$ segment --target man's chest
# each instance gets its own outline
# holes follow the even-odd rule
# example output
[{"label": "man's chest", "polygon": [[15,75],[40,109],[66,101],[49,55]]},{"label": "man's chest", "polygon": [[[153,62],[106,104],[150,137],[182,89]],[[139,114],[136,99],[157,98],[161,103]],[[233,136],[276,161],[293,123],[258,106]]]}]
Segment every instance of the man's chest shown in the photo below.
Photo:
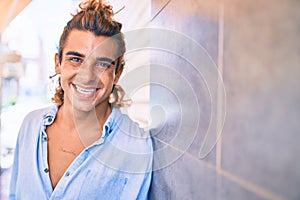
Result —
[{"label": "man's chest", "polygon": [[48,136],[48,162],[51,182],[54,189],[57,184],[67,169],[74,160],[81,152],[84,148],[84,146],[81,142],[80,137],[76,134],[63,132],[59,130],[54,127],[53,128],[49,127],[46,131]]}]

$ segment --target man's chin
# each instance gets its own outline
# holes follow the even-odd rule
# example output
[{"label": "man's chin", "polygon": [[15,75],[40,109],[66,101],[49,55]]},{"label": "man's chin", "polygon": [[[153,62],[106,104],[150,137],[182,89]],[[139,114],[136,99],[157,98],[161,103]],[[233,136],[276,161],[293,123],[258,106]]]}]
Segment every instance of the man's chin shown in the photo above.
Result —
[{"label": "man's chin", "polygon": [[94,101],[86,102],[88,101],[82,102],[83,101],[77,102],[74,101],[73,104],[73,108],[74,112],[78,112],[79,115],[79,112],[84,112],[82,113],[89,112],[95,111],[95,106],[93,102]]}]

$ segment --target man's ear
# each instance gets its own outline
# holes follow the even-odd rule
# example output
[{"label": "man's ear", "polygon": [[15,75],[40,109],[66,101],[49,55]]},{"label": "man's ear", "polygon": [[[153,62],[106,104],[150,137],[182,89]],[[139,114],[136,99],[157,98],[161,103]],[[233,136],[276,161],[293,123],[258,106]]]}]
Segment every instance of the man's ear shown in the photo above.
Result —
[{"label": "man's ear", "polygon": [[114,83],[114,84],[118,84],[117,83],[123,71],[123,67],[120,67],[117,72],[115,76]]},{"label": "man's ear", "polygon": [[60,63],[59,56],[57,52],[55,55],[55,59],[54,57],[55,61],[55,73],[57,74],[61,74]]}]

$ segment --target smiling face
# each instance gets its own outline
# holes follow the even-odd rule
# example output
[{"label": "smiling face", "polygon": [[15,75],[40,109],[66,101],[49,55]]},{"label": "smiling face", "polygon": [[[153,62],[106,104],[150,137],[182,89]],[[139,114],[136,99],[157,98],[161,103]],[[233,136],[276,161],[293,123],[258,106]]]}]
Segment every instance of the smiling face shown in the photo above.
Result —
[{"label": "smiling face", "polygon": [[88,31],[72,30],[67,39],[63,51],[61,63],[59,57],[56,53],[55,59],[56,67],[56,73],[61,75],[61,86],[64,91],[64,106],[72,106],[74,109],[87,112],[99,107],[104,109],[109,107],[108,99],[114,84],[116,84],[122,72],[122,68],[116,73],[116,67],[118,56],[117,52],[118,48],[117,43],[112,38],[104,36],[96,36],[91,32]]}]

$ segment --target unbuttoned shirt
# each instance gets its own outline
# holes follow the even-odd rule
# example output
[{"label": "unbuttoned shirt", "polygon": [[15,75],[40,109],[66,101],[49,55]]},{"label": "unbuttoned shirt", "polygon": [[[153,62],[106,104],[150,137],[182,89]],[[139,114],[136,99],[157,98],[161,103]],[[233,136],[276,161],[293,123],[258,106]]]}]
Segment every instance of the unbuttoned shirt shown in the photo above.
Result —
[{"label": "unbuttoned shirt", "polygon": [[26,116],[20,130],[15,150],[15,154],[10,187],[10,199],[32,200],[57,199],[69,200],[80,199],[85,199],[89,200],[96,199],[106,200],[121,199],[131,200],[136,199],[147,199],[147,195],[151,180],[152,162],[153,155],[152,142],[148,133],[139,128],[138,124],[134,122],[126,115],[122,114],[119,109],[113,108],[111,113],[104,126],[101,138],[94,143],[83,150],[70,165],[63,175],[54,189],[53,189],[50,178],[48,160],[48,139],[46,131],[46,127],[54,122],[58,109],[58,106],[51,106],[46,108],[37,110],[30,113]]}]

